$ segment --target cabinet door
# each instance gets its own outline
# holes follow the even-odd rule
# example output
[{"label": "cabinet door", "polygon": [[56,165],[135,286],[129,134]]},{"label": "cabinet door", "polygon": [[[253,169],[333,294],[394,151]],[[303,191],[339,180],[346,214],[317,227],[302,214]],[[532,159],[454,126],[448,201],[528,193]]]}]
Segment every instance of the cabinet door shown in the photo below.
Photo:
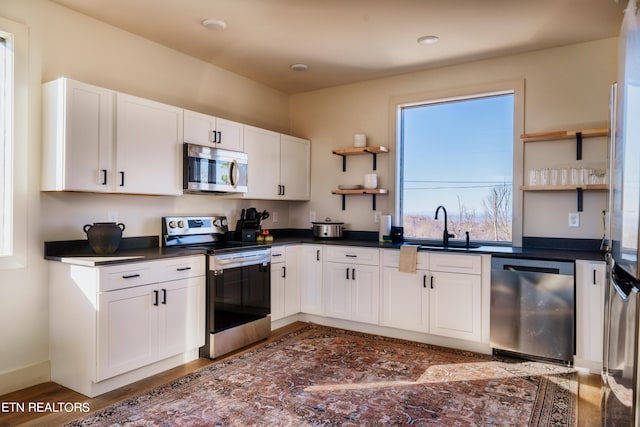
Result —
[{"label": "cabinet door", "polygon": [[337,318],[346,319],[351,319],[352,294],[351,285],[352,270],[354,267],[348,264],[338,263],[327,263],[325,272],[324,293],[324,315]]},{"label": "cabinet door", "polygon": [[271,320],[274,321],[285,317],[285,272],[286,270],[284,261],[271,264],[271,275],[270,280],[271,284]]},{"label": "cabinet door", "polygon": [[148,285],[100,293],[98,299],[98,330],[97,345],[98,349],[97,372],[97,382],[157,361],[157,322],[158,308],[155,297],[156,285]]},{"label": "cabinet door", "polygon": [[397,267],[384,267],[382,285],[383,289],[382,298],[382,325],[407,330],[428,333],[429,295],[429,276],[427,271],[419,270],[414,274],[400,272]]},{"label": "cabinet door", "polygon": [[63,190],[101,192],[110,191],[113,178],[112,170],[113,114],[113,91],[63,78],[43,85],[43,142],[42,189],[46,191],[59,191]]},{"label": "cabinet door", "polygon": [[183,142],[205,146],[215,147],[213,131],[215,130],[215,117],[193,111],[183,110]]},{"label": "cabinet door", "polygon": [[305,245],[298,247],[298,280],[300,287],[300,312],[305,313],[319,315],[323,315],[323,253],[322,246],[318,245]]},{"label": "cabinet door", "polygon": [[229,150],[242,152],[244,149],[244,126],[240,123],[224,119],[216,118],[215,129],[218,133],[219,131],[217,142],[218,140],[218,148]]},{"label": "cabinet door", "polygon": [[182,157],[181,150],[183,134],[182,127],[182,110],[175,107],[124,94],[117,93],[116,151],[117,192],[141,194],[176,195],[182,194]]},{"label": "cabinet door", "polygon": [[599,261],[592,261],[576,260],[576,356],[581,359],[601,364],[603,353],[603,329],[604,307],[604,294],[606,275],[606,263]]},{"label": "cabinet door", "polygon": [[280,134],[275,132],[270,131],[250,126],[244,126],[244,149],[248,156],[248,191],[244,194],[244,198],[261,199],[279,199],[280,171]]},{"label": "cabinet door", "polygon": [[281,135],[281,185],[283,185],[282,198],[288,200],[309,200],[310,194],[310,141],[308,140],[286,135]]},{"label": "cabinet door", "polygon": [[158,284],[159,301],[158,310],[158,358],[162,359],[194,349],[204,345],[205,335],[205,319],[204,315],[205,295],[205,276],[171,281]]},{"label": "cabinet door", "polygon": [[287,316],[301,312],[300,311],[300,289],[297,271],[298,264],[297,260],[299,246],[286,246],[285,277],[284,304],[284,315]]},{"label": "cabinet door", "polygon": [[375,266],[355,266],[352,270],[351,290],[352,294],[351,320],[368,323],[378,324],[379,318],[379,268]]},{"label": "cabinet door", "polygon": [[429,330],[432,334],[468,340],[479,341],[481,337],[481,279],[479,275],[433,272],[430,279],[429,312]]}]

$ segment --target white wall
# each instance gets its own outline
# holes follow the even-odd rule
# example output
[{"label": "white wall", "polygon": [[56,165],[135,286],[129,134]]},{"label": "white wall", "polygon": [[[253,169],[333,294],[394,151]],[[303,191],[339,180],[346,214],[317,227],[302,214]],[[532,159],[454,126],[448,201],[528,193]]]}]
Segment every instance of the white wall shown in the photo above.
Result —
[{"label": "white wall", "polygon": [[[381,186],[390,188],[392,195],[378,197],[378,210],[383,214],[394,214],[395,131],[390,100],[412,94],[439,92],[509,80],[525,79],[524,132],[529,133],[608,126],[608,101],[610,85],[616,78],[617,38],[598,41],[446,67],[295,95],[291,97],[291,130],[313,140],[312,153],[311,203],[291,207],[291,226],[307,226],[310,211],[315,211],[318,218],[329,216],[336,220],[344,221],[347,228],[358,230],[377,230],[369,196],[351,196],[347,198],[347,210],[341,211],[340,196],[331,195],[331,190],[340,184],[361,184],[363,175],[371,171],[371,161],[367,158],[348,158],[347,173],[342,174],[340,159],[331,153],[333,149],[350,147],[353,133],[366,133],[369,138],[369,145],[385,145],[391,147],[391,154],[378,156],[378,173]],[[524,194],[523,235],[531,237],[600,238],[603,234],[601,212],[606,206],[606,193],[586,193],[580,228],[568,228],[567,213],[576,211],[576,197],[571,193]],[[575,143],[567,142],[525,148],[525,168],[563,163],[575,162]],[[597,141],[585,139],[584,162],[596,158],[606,158],[607,148],[606,137]]]},{"label": "white wall", "polygon": [[17,141],[28,146],[28,155],[27,176],[27,210],[21,214],[28,216],[28,252],[26,268],[0,271],[0,340],[2,347],[0,354],[0,394],[49,379],[48,352],[48,300],[47,263],[43,259],[43,241],[84,239],[83,224],[107,220],[108,211],[118,211],[119,221],[126,224],[124,237],[161,234],[160,217],[172,214],[226,214],[235,222],[241,208],[250,206],[279,212],[279,224],[267,223],[268,227],[286,227],[288,222],[288,203],[234,200],[212,196],[153,197],[72,193],[40,193],[40,145],[41,83],[63,76],[127,93],[285,133],[289,131],[289,112],[288,95],[99,22],[45,0],[0,0],[0,16],[27,26],[29,33],[29,130],[28,141]]}]

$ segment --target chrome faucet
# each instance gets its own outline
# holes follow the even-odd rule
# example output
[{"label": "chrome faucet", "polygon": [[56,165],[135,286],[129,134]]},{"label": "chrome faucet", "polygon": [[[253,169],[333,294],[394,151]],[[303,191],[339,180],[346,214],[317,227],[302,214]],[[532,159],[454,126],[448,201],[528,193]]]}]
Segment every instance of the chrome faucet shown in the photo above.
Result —
[{"label": "chrome faucet", "polygon": [[448,231],[447,226],[448,221],[447,218],[447,212],[445,207],[441,205],[439,206],[438,206],[435,213],[435,217],[434,219],[438,220],[438,212],[442,209],[444,213],[444,221],[443,242],[443,246],[448,246],[449,242],[449,238],[455,237],[454,236],[454,234],[450,234]]}]

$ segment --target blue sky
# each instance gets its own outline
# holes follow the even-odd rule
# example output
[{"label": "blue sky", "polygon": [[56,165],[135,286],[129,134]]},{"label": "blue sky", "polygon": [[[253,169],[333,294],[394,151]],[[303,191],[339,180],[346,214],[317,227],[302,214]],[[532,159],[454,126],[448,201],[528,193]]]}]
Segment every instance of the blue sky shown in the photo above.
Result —
[{"label": "blue sky", "polygon": [[404,165],[404,214],[421,213],[433,215],[438,205],[444,205],[451,214],[458,213],[458,197],[468,208],[480,213],[484,211],[482,202],[495,184],[512,183],[513,157],[513,95],[509,94],[407,108],[403,109]]}]

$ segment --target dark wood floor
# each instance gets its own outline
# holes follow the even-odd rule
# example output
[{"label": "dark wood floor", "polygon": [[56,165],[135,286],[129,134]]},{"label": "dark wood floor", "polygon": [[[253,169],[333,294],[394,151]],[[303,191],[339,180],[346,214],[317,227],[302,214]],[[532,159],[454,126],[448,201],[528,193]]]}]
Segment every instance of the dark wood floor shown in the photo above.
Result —
[{"label": "dark wood floor", "polygon": [[[199,359],[194,361],[151,377],[94,398],[88,398],[59,385],[51,382],[38,385],[0,396],[0,405],[10,402],[23,402],[27,404],[31,402],[75,402],[88,404],[91,412],[99,410],[119,401],[131,397],[213,363],[210,359]],[[600,399],[601,381],[598,375],[580,374],[579,400],[578,407],[578,427],[600,426],[601,403]],[[85,413],[70,413],[60,412],[56,413],[20,412],[4,412],[6,408],[0,411],[0,426],[57,426],[87,414]],[[281,336],[304,326],[303,322],[297,322],[273,332],[269,340],[274,340]],[[222,358],[231,357],[233,353]]]}]

